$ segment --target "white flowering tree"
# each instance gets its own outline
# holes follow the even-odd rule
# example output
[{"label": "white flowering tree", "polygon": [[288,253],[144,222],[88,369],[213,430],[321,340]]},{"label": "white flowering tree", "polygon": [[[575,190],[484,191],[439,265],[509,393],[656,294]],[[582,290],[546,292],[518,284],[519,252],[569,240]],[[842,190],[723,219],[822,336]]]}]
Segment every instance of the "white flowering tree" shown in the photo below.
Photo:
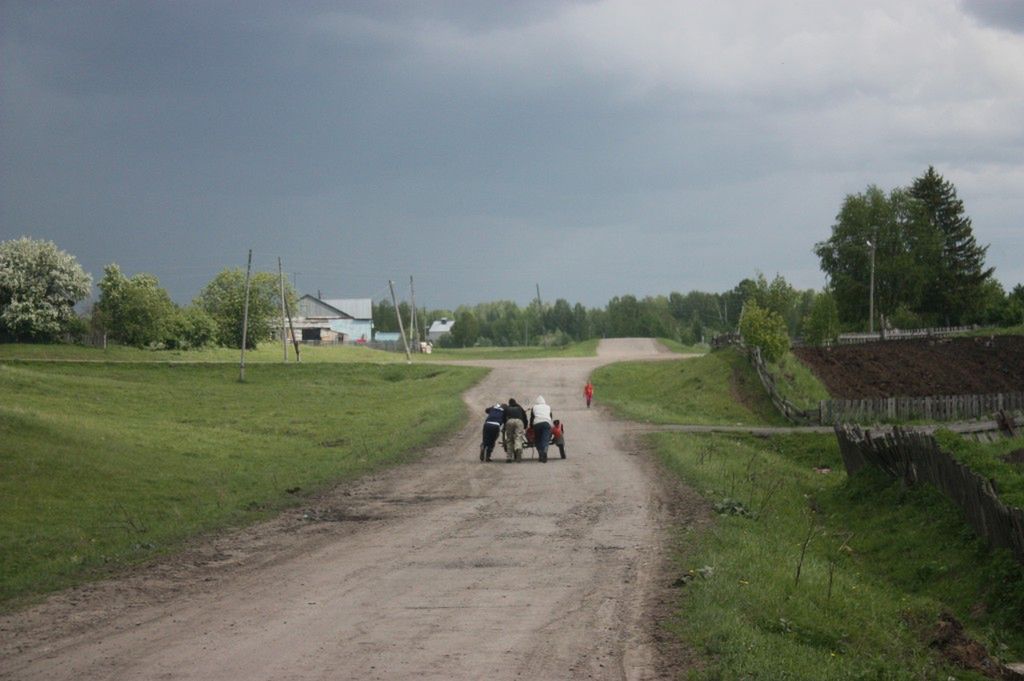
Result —
[{"label": "white flowering tree", "polygon": [[79,264],[74,256],[58,249],[53,242],[22,237],[18,239],[0,242],[0,337],[18,341],[46,341],[56,339],[76,317],[73,306],[90,295],[92,279]]}]

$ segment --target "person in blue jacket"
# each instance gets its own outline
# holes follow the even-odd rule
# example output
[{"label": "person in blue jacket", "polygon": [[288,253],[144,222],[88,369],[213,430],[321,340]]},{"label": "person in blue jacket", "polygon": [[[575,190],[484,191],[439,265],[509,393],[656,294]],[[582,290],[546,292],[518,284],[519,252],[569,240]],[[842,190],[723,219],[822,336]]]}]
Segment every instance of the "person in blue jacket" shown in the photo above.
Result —
[{"label": "person in blue jacket", "polygon": [[503,405],[499,403],[485,409],[486,415],[482,433],[482,441],[480,449],[480,461],[490,461],[492,453],[503,425],[505,418]]}]

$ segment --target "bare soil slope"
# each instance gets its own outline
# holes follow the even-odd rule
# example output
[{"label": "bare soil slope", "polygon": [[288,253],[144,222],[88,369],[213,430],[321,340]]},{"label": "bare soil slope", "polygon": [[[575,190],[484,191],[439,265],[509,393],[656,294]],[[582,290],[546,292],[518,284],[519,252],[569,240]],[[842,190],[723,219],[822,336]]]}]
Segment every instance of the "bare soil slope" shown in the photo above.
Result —
[{"label": "bare soil slope", "polygon": [[996,336],[986,337],[893,341],[821,348],[799,347],[792,350],[822,380],[833,397],[851,399],[884,397],[998,393],[1024,390],[1024,336]]},{"label": "bare soil slope", "polygon": [[[596,408],[586,410],[580,390],[592,368],[611,360],[662,357],[660,346],[648,340],[602,342],[598,358],[493,362],[494,372],[465,398],[473,414],[465,427],[417,462],[337,490],[267,524],[201,542],[180,555],[129,576],[58,594],[37,607],[0,618],[0,677],[12,679],[247,679],[660,679],[667,668],[656,652],[653,613],[657,604],[669,505],[645,458],[635,456],[624,427]],[[512,396],[527,404],[542,394],[566,425],[568,459],[516,464],[477,462],[482,406]]]}]

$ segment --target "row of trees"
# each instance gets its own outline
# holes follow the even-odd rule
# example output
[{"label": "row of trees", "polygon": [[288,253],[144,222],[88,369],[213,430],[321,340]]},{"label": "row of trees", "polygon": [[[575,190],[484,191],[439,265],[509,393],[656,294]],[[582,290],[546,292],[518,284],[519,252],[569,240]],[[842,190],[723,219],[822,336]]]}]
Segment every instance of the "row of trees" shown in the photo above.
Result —
[{"label": "row of trees", "polygon": [[872,184],[862,194],[847,195],[837,216],[830,238],[815,245],[815,252],[828,279],[827,289],[834,295],[842,325],[857,328],[868,327],[872,254],[875,272],[875,310],[899,328],[968,324],[1013,325],[1024,321],[1024,286],[1019,284],[1008,294],[993,276],[994,268],[985,266],[987,247],[977,244],[971,222],[953,184],[930,167],[908,187],[898,187],[887,193]]},{"label": "row of trees", "polygon": [[[689,344],[744,326],[753,333],[804,337],[807,342],[820,343],[833,339],[843,330],[861,330],[869,326],[870,283],[874,272],[874,308],[892,326],[900,328],[974,323],[1006,326],[1024,323],[1024,284],[1006,293],[984,261],[988,246],[979,246],[954,186],[931,167],[907,187],[886,192],[875,186],[845,198],[829,238],[813,247],[828,278],[824,291],[794,289],[781,275],[769,280],[761,273],[722,293],[697,291],[639,298],[632,295],[616,296],[604,308],[589,308],[560,299],[548,304],[536,300],[523,308],[511,301],[490,302],[448,310],[417,310],[420,336],[433,320],[448,317],[457,322],[444,343],[456,346],[558,345],[598,337],[665,337]],[[235,348],[241,345],[245,274],[239,269],[222,270],[187,307],[177,306],[153,275],[142,273],[127,277],[115,263],[105,268],[98,300],[85,320],[75,315],[74,306],[89,295],[92,280],[71,256],[50,243],[26,238],[0,243],[0,338],[11,340],[52,340],[63,334],[102,333],[126,345],[189,348],[214,343]],[[270,338],[281,305],[279,276],[259,271],[251,279],[249,345]],[[378,331],[398,331],[395,310],[389,299],[374,304],[374,324]],[[285,281],[285,297],[294,307],[296,292]],[[402,319],[411,319],[408,303],[399,303]],[[766,354],[782,344],[765,341]]]},{"label": "row of trees", "polygon": [[[824,291],[797,290],[779,275],[769,282],[761,273],[724,293],[694,291],[639,299],[630,295],[613,298],[605,308],[585,308],[560,299],[547,306],[536,301],[523,309],[508,301],[444,310],[420,311],[419,318],[428,322],[443,316],[457,321],[447,342],[456,346],[561,343],[595,337],[650,336],[673,338],[685,343],[697,342],[710,335],[739,328],[760,339],[766,355],[774,355],[796,334],[817,345],[835,339],[841,331],[868,329],[872,272],[875,280],[874,303],[876,319],[898,328],[969,324],[1009,326],[1024,323],[1024,284],[1006,292],[985,263],[987,246],[978,245],[969,219],[953,185],[931,167],[906,188],[897,188],[888,193],[870,185],[864,193],[846,196],[829,238],[813,247],[828,280]],[[374,307],[377,328],[397,331],[394,309],[387,300]],[[408,306],[401,303],[403,318],[408,318]]]},{"label": "row of trees", "polygon": [[[240,348],[245,304],[245,273],[239,269],[225,269],[209,282],[190,305],[178,306],[153,274],[141,273],[127,277],[116,264],[107,265],[98,284],[99,298],[88,315],[76,315],[75,306],[90,295],[92,280],[73,256],[58,249],[54,243],[23,238],[0,243],[0,339],[33,342],[55,341],[63,336],[104,335],[114,341],[136,347],[197,348],[212,344]],[[271,337],[281,306],[281,282],[276,274],[256,271],[250,278],[247,344],[250,348]],[[286,280],[283,284],[287,301],[294,307],[296,297],[292,286]]]},{"label": "row of trees", "polygon": [[[434,320],[445,318],[456,320],[451,335],[441,342],[455,347],[478,346],[558,345],[591,338],[614,337],[662,337],[688,344],[701,342],[716,334],[736,330],[745,305],[751,303],[779,318],[785,331],[790,335],[835,336],[839,331],[832,294],[796,289],[780,275],[770,280],[760,273],[753,278],[743,279],[732,289],[723,293],[697,291],[639,298],[629,295],[613,297],[604,308],[589,308],[560,299],[549,305],[535,301],[523,308],[511,301],[491,302],[451,309],[417,310],[417,318],[425,329]],[[398,331],[395,309],[389,299],[374,304],[374,327],[381,331]],[[411,319],[409,303],[399,302],[399,313],[406,322]]]}]

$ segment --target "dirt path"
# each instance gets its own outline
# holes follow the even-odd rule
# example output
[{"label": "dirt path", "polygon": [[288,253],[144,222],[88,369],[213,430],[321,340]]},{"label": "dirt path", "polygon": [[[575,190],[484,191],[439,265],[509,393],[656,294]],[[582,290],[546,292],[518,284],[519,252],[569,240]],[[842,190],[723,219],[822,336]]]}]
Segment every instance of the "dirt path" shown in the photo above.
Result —
[{"label": "dirt path", "polygon": [[[648,340],[603,341],[597,358],[480,363],[495,367],[490,376],[466,396],[474,417],[458,436],[417,463],[374,476],[258,527],[198,544],[177,557],[127,577],[61,593],[36,608],[0,619],[0,677],[15,679],[298,679],[659,679],[665,668],[653,644],[652,613],[665,580],[659,580],[669,506],[646,457],[635,456],[625,424],[609,421],[599,408],[586,410],[580,392],[587,375],[599,364],[625,359],[666,357],[663,348]],[[477,462],[482,406],[512,396],[527,404],[542,394],[566,423],[568,459],[512,464]]]}]

